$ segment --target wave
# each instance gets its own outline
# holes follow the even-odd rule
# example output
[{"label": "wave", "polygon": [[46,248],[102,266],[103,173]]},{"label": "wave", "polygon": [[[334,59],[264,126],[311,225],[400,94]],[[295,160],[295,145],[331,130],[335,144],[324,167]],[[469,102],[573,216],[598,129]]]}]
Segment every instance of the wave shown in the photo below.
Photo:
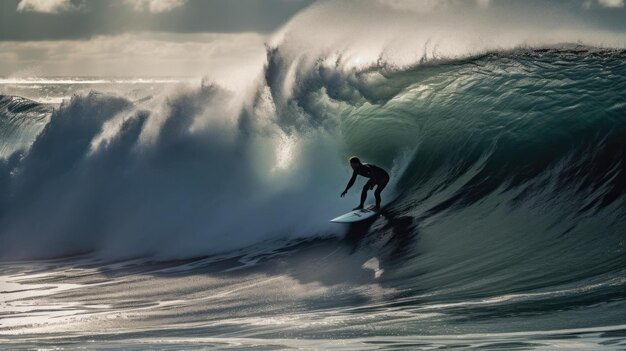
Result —
[{"label": "wave", "polygon": [[[482,10],[468,3],[453,3],[440,7],[422,1],[415,7],[382,1],[356,9],[343,3],[318,3],[299,14],[270,39],[264,70],[234,91],[206,80],[199,84],[188,81],[148,99],[93,92],[77,94],[56,108],[11,96],[2,96],[2,158],[0,165],[0,258],[47,257],[90,251],[104,257],[155,256],[162,259],[192,257],[249,246],[267,240],[342,234],[343,230],[326,222],[352,205],[337,197],[350,174],[344,160],[352,154],[391,170],[392,182],[385,194],[388,210],[413,235],[426,227],[448,233],[452,224],[475,223],[467,238],[484,242],[495,227],[512,244],[528,222],[541,217],[543,224],[526,234],[555,238],[565,233],[578,239],[588,227],[596,225],[609,245],[619,244],[619,231],[623,231],[625,98],[623,35],[581,26],[574,18],[559,18],[557,27],[551,14],[529,4],[530,17],[521,22],[515,13],[497,5]],[[59,85],[145,83],[137,79],[36,79],[29,83]],[[384,27],[366,20],[374,15]],[[150,79],[151,84],[172,83]]]},{"label": "wave", "polygon": [[[278,238],[340,234],[340,229],[326,225],[327,219],[351,206],[337,196],[349,175],[344,159],[353,153],[393,171],[394,184],[386,196],[391,213],[422,223],[473,223],[477,227],[501,226],[510,240],[522,234],[545,238],[596,236],[599,231],[614,245],[623,231],[624,167],[626,124],[624,120],[626,83],[623,65],[624,51],[580,49],[575,50],[524,50],[494,53],[440,64],[423,64],[398,70],[374,66],[361,70],[352,70],[322,61],[313,69],[296,73],[298,84],[285,94],[285,61],[279,49],[269,51],[266,72],[254,94],[242,101],[233,93],[208,83],[167,97],[160,105],[97,93],[74,97],[54,111],[27,151],[20,151],[3,162],[1,223],[2,257],[54,256],[79,252],[96,252],[107,257],[154,255],[164,258],[199,256]],[[5,97],[14,112],[47,108],[25,100]],[[465,234],[483,242],[487,235],[476,229]],[[532,218],[541,218],[541,226],[532,230],[524,230]],[[585,234],[590,226],[602,226],[589,234]]]},{"label": "wave", "polygon": [[[93,250],[108,257],[122,257],[154,254],[169,257],[196,255],[249,245],[267,238],[309,234],[339,209],[320,199],[329,196],[310,193],[310,189],[331,191],[335,195],[333,175],[340,172],[336,158],[326,156],[332,144],[329,135],[299,139],[297,147],[304,149],[298,156],[310,160],[309,164],[290,164],[291,157],[284,147],[295,147],[293,138],[266,127],[253,134],[249,127],[244,134],[237,115],[242,112],[240,106],[231,106],[232,94],[215,86],[206,85],[169,98],[159,108],[163,110],[148,111],[123,98],[95,93],[74,97],[52,113],[49,121],[26,152],[11,157],[3,165],[3,193],[1,215],[3,257],[51,256]],[[327,168],[326,174],[314,171]]]}]

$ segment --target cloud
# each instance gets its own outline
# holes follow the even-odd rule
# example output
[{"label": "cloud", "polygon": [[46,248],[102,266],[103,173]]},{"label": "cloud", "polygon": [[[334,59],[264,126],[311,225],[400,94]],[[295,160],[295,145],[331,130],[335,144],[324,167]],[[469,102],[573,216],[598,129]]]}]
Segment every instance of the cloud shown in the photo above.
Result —
[{"label": "cloud", "polygon": [[598,2],[601,6],[615,8],[619,8],[624,7],[624,0],[598,0]]},{"label": "cloud", "polygon": [[[452,7],[457,7],[465,5],[473,6],[471,2],[460,0],[416,0],[412,1],[398,0],[377,0],[377,3],[401,12],[408,11],[416,13],[429,13],[448,9]],[[491,0],[475,0],[474,5],[480,8],[489,8],[492,2]]]},{"label": "cloud", "polygon": [[126,4],[130,5],[135,11],[140,12],[161,13],[170,11],[185,4],[186,0],[124,0]]},{"label": "cloud", "polygon": [[477,5],[482,8],[486,8],[490,6],[491,0],[476,0]]},{"label": "cloud", "polygon": [[441,0],[423,0],[413,1],[409,2],[401,0],[378,0],[378,3],[396,10],[401,11],[408,11],[420,13],[427,13],[438,9],[445,8],[449,6],[449,0],[439,1]]},{"label": "cloud", "polygon": [[17,12],[29,12],[52,13],[50,14],[73,10],[77,8],[68,0],[20,0],[17,6]]},{"label": "cloud", "polygon": [[[625,0],[597,0],[597,4],[602,7],[613,8],[620,8],[624,7]],[[591,9],[594,5],[595,4],[594,0],[586,0],[582,2],[582,8],[587,9]]]}]

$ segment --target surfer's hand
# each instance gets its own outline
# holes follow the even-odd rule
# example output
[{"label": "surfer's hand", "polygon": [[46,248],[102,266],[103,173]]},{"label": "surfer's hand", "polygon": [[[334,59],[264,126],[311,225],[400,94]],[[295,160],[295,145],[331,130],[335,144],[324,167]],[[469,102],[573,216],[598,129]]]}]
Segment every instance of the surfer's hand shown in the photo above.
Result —
[{"label": "surfer's hand", "polygon": [[345,191],[341,193],[341,197],[344,197],[346,195],[347,191]]}]

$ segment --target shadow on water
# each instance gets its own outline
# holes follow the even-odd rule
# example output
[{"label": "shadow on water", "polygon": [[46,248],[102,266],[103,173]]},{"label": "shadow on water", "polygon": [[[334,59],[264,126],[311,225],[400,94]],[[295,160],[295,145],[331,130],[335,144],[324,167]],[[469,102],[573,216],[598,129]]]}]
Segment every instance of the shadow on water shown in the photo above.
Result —
[{"label": "shadow on water", "polygon": [[92,276],[94,282],[104,282],[134,275],[145,275],[162,278],[183,277],[187,275],[204,275],[217,278],[244,279],[253,275],[262,274],[269,276],[288,276],[302,283],[316,282],[325,286],[370,284],[375,283],[385,285],[385,272],[380,277],[375,269],[368,268],[367,262],[375,258],[378,262],[379,268],[388,268],[403,262],[406,256],[410,256],[415,245],[414,241],[418,234],[414,217],[396,215],[384,211],[381,216],[351,225],[344,238],[330,237],[320,237],[295,240],[250,250],[243,250],[230,254],[164,261],[138,258],[118,261],[103,261],[87,255],[50,260],[41,266],[41,271],[59,270],[60,274],[49,277],[68,283],[74,281],[84,283],[85,276],[69,276],[62,272],[69,268],[93,269],[97,274]]},{"label": "shadow on water", "polygon": [[[380,215],[358,223],[351,224],[343,238],[331,237],[320,237],[292,240],[284,242],[270,243],[230,253],[178,260],[128,259],[117,261],[105,261],[93,257],[89,254],[49,260],[39,268],[43,272],[57,269],[60,273],[49,279],[70,283],[75,281],[82,284],[86,281],[98,283],[135,275],[145,275],[160,278],[174,278],[189,275],[204,275],[216,278],[243,279],[256,275],[277,276],[288,276],[302,283],[316,282],[325,286],[378,284],[384,286],[392,283],[386,281],[385,276],[400,264],[407,264],[406,260],[415,254],[416,239],[419,235],[416,218],[385,209]],[[91,277],[67,275],[63,272],[68,268],[93,269],[96,273]],[[376,267],[372,268],[370,264],[372,260],[376,261]]]},{"label": "shadow on water", "polygon": [[352,248],[352,254],[359,248],[361,243],[367,236],[372,226],[382,215],[378,215],[362,221],[354,223],[349,224],[348,223],[349,227],[344,237],[344,242]]},{"label": "shadow on water", "polygon": [[[392,211],[384,210],[380,215],[363,221],[351,224],[343,238],[329,237],[322,237],[294,240],[275,247],[257,252],[241,252],[223,256],[212,256],[170,261],[122,261],[118,264],[109,264],[102,262],[92,262],[81,266],[98,270],[103,276],[111,278],[135,274],[159,276],[183,276],[187,274],[201,274],[219,277],[241,277],[259,273],[271,275],[288,275],[304,283],[317,282],[326,286],[341,284],[365,284],[375,281],[380,282],[372,270],[364,267],[365,263],[374,257],[378,260],[381,268],[403,264],[415,254],[414,249],[419,233],[416,220],[413,216],[397,215]],[[59,262],[60,267],[68,262]],[[170,270],[174,267],[183,268]]]},{"label": "shadow on water", "polygon": [[[384,246],[389,251],[387,257],[392,260],[402,259],[410,252],[412,245],[418,236],[419,232],[416,219],[414,217],[404,215],[396,216],[393,211],[388,211],[384,210],[380,215],[363,221],[351,224],[344,238],[344,242],[352,248],[351,253],[355,252],[363,245],[367,245],[367,238],[371,236],[387,236],[388,239]],[[375,223],[379,220],[383,220],[387,222],[380,228],[373,228]]]}]

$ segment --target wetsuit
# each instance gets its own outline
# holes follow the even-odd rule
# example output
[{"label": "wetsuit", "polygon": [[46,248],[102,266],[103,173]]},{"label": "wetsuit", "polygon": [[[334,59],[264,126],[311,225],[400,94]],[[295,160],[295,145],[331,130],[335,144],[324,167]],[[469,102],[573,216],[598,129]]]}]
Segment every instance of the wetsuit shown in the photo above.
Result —
[{"label": "wetsuit", "polygon": [[361,199],[359,207],[363,207],[365,201],[367,196],[367,191],[377,185],[375,192],[376,206],[380,209],[381,198],[380,194],[387,184],[389,180],[389,174],[383,169],[375,165],[363,163],[358,166],[354,171],[352,176],[348,183],[344,193],[354,185],[357,175],[360,175],[371,179],[364,185],[361,195]]}]

